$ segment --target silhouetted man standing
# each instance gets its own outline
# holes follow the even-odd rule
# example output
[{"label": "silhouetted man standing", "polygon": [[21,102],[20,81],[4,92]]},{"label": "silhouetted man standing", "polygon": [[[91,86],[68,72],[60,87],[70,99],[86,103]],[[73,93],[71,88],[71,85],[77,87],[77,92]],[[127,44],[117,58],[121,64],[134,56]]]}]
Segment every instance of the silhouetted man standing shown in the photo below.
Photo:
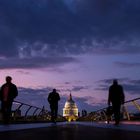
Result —
[{"label": "silhouetted man standing", "polygon": [[4,124],[8,124],[10,120],[11,111],[12,105],[14,98],[18,95],[18,91],[16,85],[11,82],[12,80],[13,79],[9,76],[7,76],[6,79],[6,83],[2,85],[1,90],[0,88],[0,93],[1,107],[3,118]]},{"label": "silhouetted man standing", "polygon": [[119,85],[117,80],[113,80],[113,84],[109,87],[109,91],[108,102],[109,107],[111,102],[112,104],[113,110],[115,121],[115,125],[118,125],[120,121],[120,112],[121,104],[125,104],[124,103],[125,98],[123,88],[121,85]]},{"label": "silhouetted man standing", "polygon": [[49,92],[48,101],[50,105],[51,113],[51,120],[52,122],[56,122],[58,109],[58,102],[60,99],[59,93],[56,92],[56,89],[52,89],[54,90],[50,93]]}]

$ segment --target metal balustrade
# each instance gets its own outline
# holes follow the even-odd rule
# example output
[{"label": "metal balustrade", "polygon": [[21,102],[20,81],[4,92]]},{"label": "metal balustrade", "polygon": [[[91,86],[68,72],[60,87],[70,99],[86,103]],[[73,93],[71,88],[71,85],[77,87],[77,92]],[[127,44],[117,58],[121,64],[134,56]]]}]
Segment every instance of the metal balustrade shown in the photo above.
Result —
[{"label": "metal balustrade", "polygon": [[[42,108],[28,104],[18,101],[14,100],[13,103],[11,117],[11,121],[15,123],[19,123],[24,122],[24,123],[29,122],[47,122],[45,121],[49,122],[51,119],[51,113],[47,110],[44,108],[44,105]],[[62,116],[58,114],[58,121],[65,121],[65,120]],[[0,116],[0,122],[2,119],[1,114]]]},{"label": "metal balustrade", "polygon": [[[140,104],[137,102],[140,102],[140,98],[136,98],[131,100],[125,101],[124,105],[122,105],[121,110],[121,115],[122,115],[121,119],[124,120],[129,120],[127,121],[134,120],[140,120],[140,116],[138,118],[133,115],[137,113],[139,113],[140,114]],[[107,121],[108,117],[107,119],[108,115],[107,117],[107,108],[109,107],[107,107],[100,109],[89,113],[85,116],[81,117],[80,116],[78,120],[81,121]],[[131,110],[134,110],[134,107],[136,109],[134,113],[131,112]],[[113,115],[112,116],[111,114],[110,119],[113,120]],[[128,109],[128,108],[132,107],[131,108],[133,107],[133,109]]]},{"label": "metal balustrade", "polygon": [[[26,109],[25,114],[22,115],[25,117],[27,117],[29,113],[30,110],[33,109],[34,109],[34,112],[31,114],[29,115],[36,116],[34,115],[39,115],[44,112],[46,113],[50,113],[48,112],[50,111],[44,110],[44,106],[43,108],[41,108],[31,105],[17,101],[14,101],[13,104],[15,104],[20,105],[15,109],[15,113],[19,111],[21,108],[22,110],[22,107],[26,106],[27,107],[27,111]],[[36,114],[38,110],[40,111],[38,112],[40,113]]]},{"label": "metal balustrade", "polygon": [[19,101],[14,100],[13,105],[12,109],[13,108],[14,108],[12,112],[12,120],[16,122],[21,121],[28,122],[26,121],[30,122],[33,121],[31,122],[46,121],[50,121],[51,117],[50,112],[43,107],[42,108],[35,106],[29,104],[23,103]]}]

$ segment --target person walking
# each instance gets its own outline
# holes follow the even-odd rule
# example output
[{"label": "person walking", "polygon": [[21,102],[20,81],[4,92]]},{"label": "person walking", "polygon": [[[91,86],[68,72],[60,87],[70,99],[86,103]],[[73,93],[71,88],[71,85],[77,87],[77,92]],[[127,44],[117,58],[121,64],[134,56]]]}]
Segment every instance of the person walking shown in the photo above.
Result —
[{"label": "person walking", "polygon": [[109,107],[112,103],[114,117],[115,121],[115,125],[118,125],[120,121],[120,109],[122,104],[124,104],[125,99],[124,90],[123,92],[123,87],[120,85],[119,85],[117,80],[115,80],[117,79],[113,80],[113,84],[109,87],[108,104]]},{"label": "person walking", "polygon": [[12,81],[12,77],[8,76],[6,76],[6,83],[1,86],[0,90],[0,94],[1,106],[2,116],[4,124],[9,124],[11,115],[11,111],[12,105],[14,98],[16,98],[17,95],[18,97],[18,91],[16,85],[11,82]]},{"label": "person walking", "polygon": [[53,89],[53,91],[49,93],[48,97],[48,101],[50,105],[51,113],[51,121],[55,123],[56,123],[57,116],[58,110],[58,102],[60,99],[59,93],[55,91],[57,90],[55,89]]}]

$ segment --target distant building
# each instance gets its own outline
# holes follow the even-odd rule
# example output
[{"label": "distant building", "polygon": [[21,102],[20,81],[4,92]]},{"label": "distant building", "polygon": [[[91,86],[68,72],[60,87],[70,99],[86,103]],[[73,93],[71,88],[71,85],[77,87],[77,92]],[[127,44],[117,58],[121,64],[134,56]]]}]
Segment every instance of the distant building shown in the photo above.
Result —
[{"label": "distant building", "polygon": [[75,121],[78,117],[78,109],[76,103],[73,101],[71,93],[68,100],[67,100],[63,109],[63,117],[64,117],[69,121]]},{"label": "distant building", "polygon": [[82,117],[87,116],[87,111],[86,110],[82,110]]}]

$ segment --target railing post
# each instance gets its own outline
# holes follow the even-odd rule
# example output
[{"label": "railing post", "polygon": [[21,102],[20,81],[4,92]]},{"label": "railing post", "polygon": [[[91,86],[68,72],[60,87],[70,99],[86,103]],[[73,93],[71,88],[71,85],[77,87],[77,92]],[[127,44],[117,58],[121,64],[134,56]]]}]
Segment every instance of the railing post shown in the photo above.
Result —
[{"label": "railing post", "polygon": [[130,116],[127,110],[126,106],[123,105],[122,107],[123,109],[123,115],[125,115],[130,122]]},{"label": "railing post", "polygon": [[36,113],[38,109],[37,107],[33,113],[33,116],[35,116],[35,112]]},{"label": "railing post", "polygon": [[29,106],[29,107],[26,112],[25,115],[26,118],[29,111],[32,107],[33,106]]},{"label": "railing post", "polygon": [[133,100],[132,102],[136,107],[140,112],[140,106],[137,102]]}]

